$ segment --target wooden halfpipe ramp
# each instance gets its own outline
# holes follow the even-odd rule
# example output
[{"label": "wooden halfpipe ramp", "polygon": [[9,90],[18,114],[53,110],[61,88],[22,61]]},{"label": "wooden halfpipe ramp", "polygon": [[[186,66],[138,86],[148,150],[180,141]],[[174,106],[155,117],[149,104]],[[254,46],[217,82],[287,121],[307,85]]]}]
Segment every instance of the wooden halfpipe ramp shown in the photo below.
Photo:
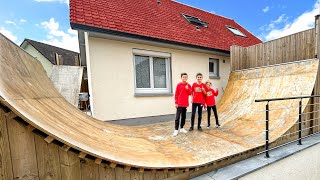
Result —
[{"label": "wooden halfpipe ramp", "polygon": [[[187,170],[205,166],[217,160],[233,155],[241,153],[260,146],[264,145],[265,113],[265,103],[255,103],[254,99],[297,96],[302,95],[311,95],[315,83],[318,67],[318,60],[314,59],[285,64],[240,71],[231,73],[227,87],[223,96],[217,106],[222,127],[218,129],[214,128],[200,132],[195,131],[184,134],[180,134],[176,137],[171,136],[173,129],[173,122],[153,125],[128,127],[102,122],[86,115],[67,102],[54,87],[39,62],[1,35],[0,36],[0,101],[5,112],[6,116],[0,119],[9,121],[10,117],[23,120],[27,128],[41,132],[45,137],[45,141],[50,143],[54,141],[66,150],[73,149],[78,152],[80,157],[92,157],[99,164],[103,161],[110,165],[130,169],[135,168],[141,171],[148,169],[160,169],[165,170],[172,169]],[[291,101],[275,102],[270,103],[270,107],[275,109],[270,118],[271,139],[274,141],[291,128],[297,120],[298,108],[289,108],[297,104],[296,99]],[[14,146],[14,139],[8,135],[9,147],[5,147],[9,150]],[[17,165],[15,154],[11,149],[11,162]],[[15,131],[8,126],[8,131]],[[304,106],[308,99],[303,102]],[[205,116],[203,121],[207,122]]]}]

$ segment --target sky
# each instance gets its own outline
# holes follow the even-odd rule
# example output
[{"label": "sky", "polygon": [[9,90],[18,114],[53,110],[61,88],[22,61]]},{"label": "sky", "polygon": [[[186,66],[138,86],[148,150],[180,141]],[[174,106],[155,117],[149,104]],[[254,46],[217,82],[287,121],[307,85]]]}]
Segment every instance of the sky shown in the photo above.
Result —
[{"label": "sky", "polygon": [[[176,0],[179,2],[222,16],[232,19],[259,38],[263,41],[267,41],[312,28],[314,27],[315,15],[320,14],[320,0],[230,0],[226,1],[220,0]],[[70,28],[69,9],[69,0],[8,0],[0,6],[0,32],[17,44],[20,45],[23,41],[26,38],[49,44],[74,51],[79,52],[77,32]]]}]

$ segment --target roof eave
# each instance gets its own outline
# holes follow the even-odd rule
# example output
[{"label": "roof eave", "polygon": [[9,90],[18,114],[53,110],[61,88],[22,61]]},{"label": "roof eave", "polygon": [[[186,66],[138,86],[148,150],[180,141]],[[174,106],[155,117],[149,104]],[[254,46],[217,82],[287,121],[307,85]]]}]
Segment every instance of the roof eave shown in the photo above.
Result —
[{"label": "roof eave", "polygon": [[144,40],[157,42],[162,43],[166,43],[181,46],[193,48],[210,51],[213,51],[226,54],[230,54],[230,50],[225,50],[207,47],[190,44],[174,41],[167,40],[158,38],[151,37],[135,34],[107,29],[95,27],[93,26],[85,25],[71,22],[70,24],[72,29],[78,30],[82,30],[84,31],[101,33],[124,37],[140,39]]}]

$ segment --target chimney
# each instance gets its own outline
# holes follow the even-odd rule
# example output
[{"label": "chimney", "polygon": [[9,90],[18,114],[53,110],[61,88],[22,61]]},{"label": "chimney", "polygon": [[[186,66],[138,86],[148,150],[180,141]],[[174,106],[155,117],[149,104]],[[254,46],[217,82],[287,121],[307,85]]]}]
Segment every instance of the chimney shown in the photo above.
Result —
[{"label": "chimney", "polygon": [[62,55],[60,55],[56,53],[55,52],[55,57],[56,65],[63,65],[63,59]]},{"label": "chimney", "polygon": [[59,56],[56,52],[55,55],[55,59],[56,65],[60,65],[59,58]]},{"label": "chimney", "polygon": [[74,64],[76,66],[80,66],[80,60],[79,55],[77,55],[73,58],[75,59]]}]

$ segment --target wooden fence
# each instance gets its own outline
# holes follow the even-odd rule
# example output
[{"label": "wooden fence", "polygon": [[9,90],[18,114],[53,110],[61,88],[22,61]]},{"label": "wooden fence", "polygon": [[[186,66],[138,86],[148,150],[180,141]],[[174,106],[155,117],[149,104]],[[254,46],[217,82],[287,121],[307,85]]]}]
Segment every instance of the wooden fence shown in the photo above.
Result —
[{"label": "wooden fence", "polygon": [[231,71],[271,65],[289,62],[306,59],[311,59],[315,57],[315,29],[311,29],[278,39],[248,47],[244,47],[234,46],[231,47]]}]

